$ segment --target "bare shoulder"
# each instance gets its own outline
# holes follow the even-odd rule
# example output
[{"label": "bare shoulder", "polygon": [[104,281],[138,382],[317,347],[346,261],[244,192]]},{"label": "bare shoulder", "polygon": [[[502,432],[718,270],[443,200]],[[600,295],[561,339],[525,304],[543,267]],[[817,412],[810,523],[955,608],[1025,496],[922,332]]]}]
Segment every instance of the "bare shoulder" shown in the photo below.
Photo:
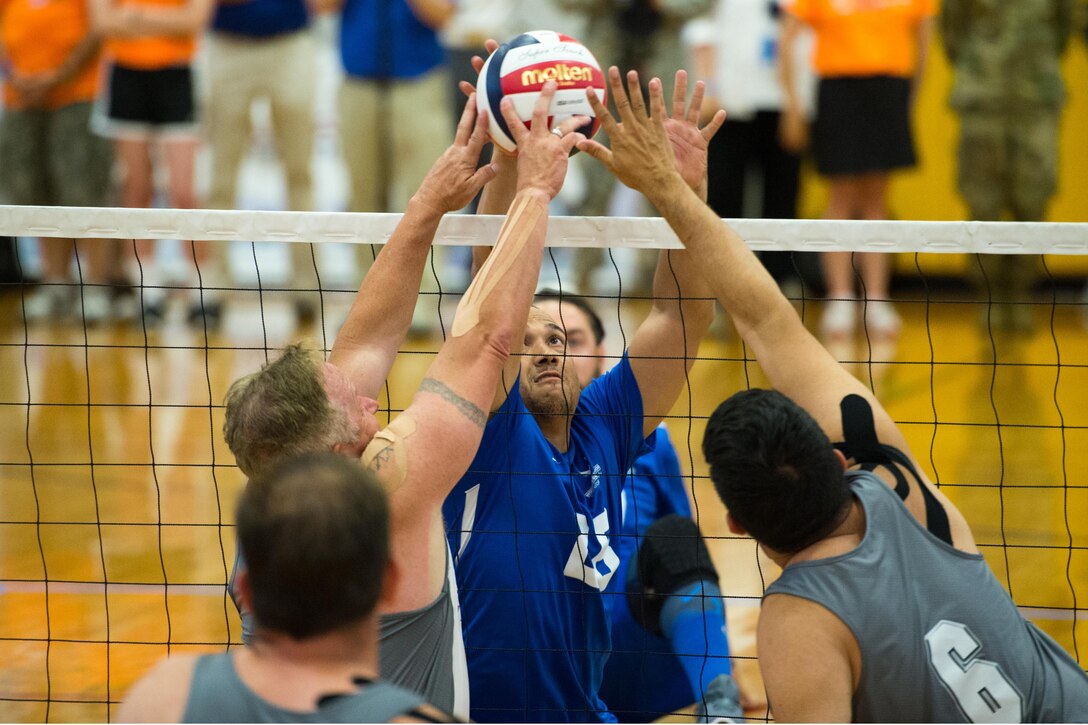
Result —
[{"label": "bare shoulder", "polygon": [[184,709],[188,697],[194,669],[198,657],[194,655],[175,655],[162,661],[132,687],[127,694],[118,712],[117,722],[180,722]]},{"label": "bare shoulder", "polygon": [[764,600],[759,621],[757,638],[758,656],[775,717],[778,721],[806,721],[843,722],[851,719],[853,693],[860,675],[860,652],[853,634],[843,622],[826,608],[812,601],[786,594],[772,594]]}]

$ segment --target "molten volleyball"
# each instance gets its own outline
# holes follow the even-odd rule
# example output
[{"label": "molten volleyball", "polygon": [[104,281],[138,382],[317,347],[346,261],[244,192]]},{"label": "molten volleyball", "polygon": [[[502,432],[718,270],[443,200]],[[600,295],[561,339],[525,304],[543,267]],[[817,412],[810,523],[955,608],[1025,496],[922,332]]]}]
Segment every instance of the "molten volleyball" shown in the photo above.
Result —
[{"label": "molten volleyball", "polygon": [[534,107],[544,83],[551,80],[559,86],[549,109],[548,125],[551,130],[573,115],[587,115],[593,119],[578,130],[588,138],[595,134],[600,125],[586,98],[586,88],[594,88],[601,102],[605,103],[605,78],[599,64],[587,48],[573,38],[551,31],[536,30],[521,34],[503,44],[487,58],[480,73],[477,85],[478,108],[489,112],[490,134],[492,141],[507,152],[516,151],[516,145],[498,106],[503,97],[509,97],[519,118],[529,126]]}]

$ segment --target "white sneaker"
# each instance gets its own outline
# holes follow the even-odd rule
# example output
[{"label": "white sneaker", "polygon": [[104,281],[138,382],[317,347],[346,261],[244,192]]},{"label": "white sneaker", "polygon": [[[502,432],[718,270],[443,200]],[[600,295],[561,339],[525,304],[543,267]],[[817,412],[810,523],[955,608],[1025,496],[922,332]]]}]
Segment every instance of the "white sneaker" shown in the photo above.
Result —
[{"label": "white sneaker", "polygon": [[853,336],[856,324],[857,312],[856,313],[857,301],[847,299],[833,299],[825,302],[820,324],[821,335],[826,340],[847,338]]},{"label": "white sneaker", "polygon": [[[103,322],[111,317],[111,298],[109,288],[104,286],[85,286],[82,291],[82,317],[85,322],[92,325]],[[78,301],[75,310],[80,310]]]},{"label": "white sneaker", "polygon": [[901,328],[901,319],[891,302],[886,300],[868,301],[865,306],[865,324],[868,334],[875,339],[887,340],[897,338]]},{"label": "white sneaker", "polygon": [[65,318],[71,311],[70,303],[73,289],[69,284],[62,282],[47,282],[42,284],[24,299],[23,304],[24,319],[28,322],[35,322],[45,320],[59,321]]}]

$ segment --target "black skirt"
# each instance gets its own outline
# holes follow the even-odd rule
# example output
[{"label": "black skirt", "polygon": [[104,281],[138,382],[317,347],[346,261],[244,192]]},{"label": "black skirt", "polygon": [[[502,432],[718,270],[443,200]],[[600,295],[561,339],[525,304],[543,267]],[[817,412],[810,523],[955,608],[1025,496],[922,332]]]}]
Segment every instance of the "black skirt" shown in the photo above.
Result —
[{"label": "black skirt", "polygon": [[888,171],[915,166],[916,161],[910,124],[910,105],[911,79],[889,76],[867,76],[863,77],[837,77],[820,79],[818,90],[817,115],[813,128],[812,145],[818,171],[823,175],[848,175]]}]

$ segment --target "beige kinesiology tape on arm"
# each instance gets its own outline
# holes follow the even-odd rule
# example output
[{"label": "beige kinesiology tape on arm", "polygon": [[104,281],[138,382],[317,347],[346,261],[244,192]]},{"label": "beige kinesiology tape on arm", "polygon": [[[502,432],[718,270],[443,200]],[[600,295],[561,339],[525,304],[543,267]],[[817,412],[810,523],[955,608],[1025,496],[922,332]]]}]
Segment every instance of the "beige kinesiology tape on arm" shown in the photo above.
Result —
[{"label": "beige kinesiology tape on arm", "polygon": [[375,472],[388,493],[396,491],[405,480],[408,468],[406,439],[416,432],[416,423],[410,415],[402,413],[385,428],[378,432],[364,450],[361,461],[364,466]]},{"label": "beige kinesiology tape on arm", "polygon": [[473,282],[458,306],[452,329],[452,336],[458,337],[470,331],[479,323],[480,311],[497,284],[509,271],[531,237],[541,217],[545,215],[547,207],[539,198],[516,198],[498,237],[495,248],[477,274]]}]

